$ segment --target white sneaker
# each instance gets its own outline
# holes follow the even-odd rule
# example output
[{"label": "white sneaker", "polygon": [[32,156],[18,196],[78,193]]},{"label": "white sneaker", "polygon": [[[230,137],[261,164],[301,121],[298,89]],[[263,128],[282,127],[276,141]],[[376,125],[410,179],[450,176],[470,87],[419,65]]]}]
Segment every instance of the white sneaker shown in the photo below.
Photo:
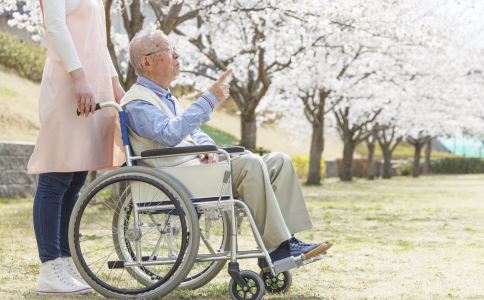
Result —
[{"label": "white sneaker", "polygon": [[62,258],[56,258],[58,259],[51,260],[41,264],[39,273],[37,293],[41,295],[61,295],[84,294],[91,292],[93,289],[86,288],[69,274],[66,269],[66,264]]},{"label": "white sneaker", "polygon": [[89,289],[92,293],[92,289],[82,277],[78,271],[76,266],[72,258],[73,257],[64,257],[60,258],[65,262],[66,271],[76,280],[80,283],[83,288]]}]

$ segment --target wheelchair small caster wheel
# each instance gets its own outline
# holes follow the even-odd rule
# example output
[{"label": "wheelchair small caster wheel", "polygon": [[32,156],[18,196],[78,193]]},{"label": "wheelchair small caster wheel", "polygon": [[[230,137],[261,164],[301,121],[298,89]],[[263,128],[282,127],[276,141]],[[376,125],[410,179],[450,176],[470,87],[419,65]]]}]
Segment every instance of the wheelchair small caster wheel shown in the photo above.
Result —
[{"label": "wheelchair small caster wheel", "polygon": [[286,271],[279,273],[274,277],[271,272],[267,272],[261,271],[260,276],[264,283],[266,291],[272,294],[281,294],[286,293],[289,289],[292,283],[292,276],[290,272]]},{"label": "wheelchair small caster wheel", "polygon": [[261,300],[265,293],[265,287],[264,283],[257,273],[250,271],[241,271],[240,276],[247,282],[248,288],[245,290],[238,284],[232,279],[230,280],[229,285],[229,291],[232,299],[236,300],[240,300],[244,299],[249,300]]}]

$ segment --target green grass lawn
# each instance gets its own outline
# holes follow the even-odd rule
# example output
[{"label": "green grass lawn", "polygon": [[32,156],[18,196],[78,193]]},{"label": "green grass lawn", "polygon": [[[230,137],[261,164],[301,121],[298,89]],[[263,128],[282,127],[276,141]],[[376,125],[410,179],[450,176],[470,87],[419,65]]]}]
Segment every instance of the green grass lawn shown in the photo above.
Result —
[{"label": "green grass lawn", "polygon": [[[484,175],[469,175],[465,176],[436,176],[413,179],[406,177],[398,177],[388,181],[374,181],[358,180],[352,183],[342,183],[335,179],[326,180],[321,187],[302,187],[314,224],[314,229],[298,235],[301,239],[312,241],[332,240],[335,245],[325,259],[292,272],[293,285],[288,295],[266,297],[272,299],[312,299],[319,298],[342,299],[368,298],[387,299],[480,299],[484,298],[484,183]],[[32,199],[1,199],[0,204],[0,299],[11,298],[41,299],[35,293],[38,264],[36,245],[31,221]],[[210,283],[197,291],[175,291],[167,299],[228,299],[228,276],[225,270]],[[245,220],[241,246],[248,247],[253,245]],[[241,268],[257,271],[255,260],[241,261]],[[102,298],[98,295],[90,295],[82,299]]]},{"label": "green grass lawn", "polygon": [[221,147],[238,145],[240,143],[239,142],[234,136],[216,128],[207,125],[203,125],[202,124],[201,129],[213,139],[217,145],[221,146]]}]

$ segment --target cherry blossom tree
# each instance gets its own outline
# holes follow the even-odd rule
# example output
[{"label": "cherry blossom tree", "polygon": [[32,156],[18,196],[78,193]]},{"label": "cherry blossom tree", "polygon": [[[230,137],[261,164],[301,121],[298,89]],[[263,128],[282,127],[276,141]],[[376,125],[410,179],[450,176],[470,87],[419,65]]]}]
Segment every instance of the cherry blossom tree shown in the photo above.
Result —
[{"label": "cherry blossom tree", "polygon": [[[382,2],[375,0],[360,1],[342,0],[337,2],[309,0],[296,1],[254,0],[176,0],[105,0],[108,35],[108,48],[125,87],[129,87],[135,78],[134,72],[127,62],[126,50],[128,42],[142,26],[154,26],[175,37],[184,67],[179,83],[193,84],[204,89],[223,69],[234,68],[231,94],[241,113],[242,144],[249,148],[255,148],[257,127],[264,118],[292,119],[289,126],[312,134],[308,183],[315,184],[320,182],[320,162],[324,147],[324,132],[328,123],[337,128],[344,143],[342,180],[351,180],[353,155],[357,144],[365,140],[370,143],[369,162],[373,161],[376,140],[382,149],[384,161],[384,177],[390,177],[392,151],[404,139],[416,147],[414,163],[419,165],[420,151],[431,138],[444,135],[465,135],[482,136],[483,105],[482,96],[484,55],[484,26],[472,26],[481,22],[484,3],[477,1],[438,0],[420,1],[415,0]],[[37,41],[42,33],[41,17],[38,0],[5,0],[0,3],[0,13],[13,12],[8,24],[29,30]],[[112,17],[121,18],[122,32],[112,32]],[[426,146],[426,162],[430,160],[431,148]],[[460,22],[462,16],[473,22]],[[443,127],[439,119],[448,120]]]},{"label": "cherry blossom tree", "polygon": [[[218,1],[213,0],[209,1],[194,0],[190,1],[168,0],[159,1],[153,0],[104,0],[106,23],[106,28],[108,37],[107,42],[107,46],[122,84],[125,88],[129,88],[136,79],[133,67],[128,62],[127,49],[129,41],[133,38],[135,34],[145,26],[152,26],[161,30],[166,34],[170,34],[182,23],[192,19],[196,18],[201,10],[206,9]],[[0,13],[12,11],[12,18],[8,23],[21,29],[25,29],[32,33],[33,40],[39,41],[43,33],[42,20],[40,10],[39,0],[4,0],[0,5]],[[122,29],[120,32],[113,32],[113,18],[121,18]]]},{"label": "cherry blossom tree", "polygon": [[[279,89],[283,98],[297,98],[302,100],[304,115],[311,125],[312,131],[308,180],[307,184],[320,184],[320,165],[321,155],[324,149],[324,131],[325,119],[329,113],[333,114],[340,133],[345,144],[343,170],[344,178],[351,178],[352,158],[356,145],[371,135],[365,130],[378,114],[381,109],[376,107],[375,93],[378,88],[372,88],[371,84],[365,85],[365,81],[379,72],[385,65],[385,57],[378,53],[385,50],[391,41],[400,39],[397,33],[384,26],[385,30],[377,30],[368,25],[378,23],[392,23],[395,17],[386,10],[379,11],[376,2],[370,1],[358,3],[343,1],[334,6],[330,3],[312,2],[313,11],[323,12],[318,14],[306,14],[307,22],[303,24],[306,29],[306,49],[296,58],[292,68],[284,72],[282,82],[292,82],[292,87],[283,84]],[[363,112],[357,117],[353,111],[357,107]],[[351,124],[350,117],[354,121],[359,120],[359,124]],[[372,109],[376,109],[372,113],[368,114]],[[376,17],[377,13],[383,17]],[[376,59],[380,63],[373,63]]]},{"label": "cherry blossom tree", "polygon": [[[108,48],[113,59],[116,70],[121,74],[123,86],[128,89],[136,80],[134,69],[131,65],[126,63],[128,59],[126,50],[129,42],[139,30],[146,26],[150,26],[161,30],[167,35],[173,32],[179,33],[177,28],[183,23],[199,17],[200,11],[207,10],[219,1],[213,0],[193,0],[189,1],[169,0],[106,0],[105,5],[106,22],[108,38]],[[112,16],[122,18],[123,32],[112,32],[111,28]]]},{"label": "cherry blossom tree", "polygon": [[8,25],[21,29],[25,29],[31,34],[34,41],[39,41],[43,30],[42,27],[42,19],[40,11],[40,4],[38,0],[26,0],[22,1],[18,0],[2,0],[0,3],[0,15],[3,15],[5,13],[11,13],[11,18],[7,21]]},{"label": "cherry blossom tree", "polygon": [[[315,69],[314,65],[327,67],[324,74],[337,79],[340,85],[347,85],[351,87],[338,98],[338,93],[330,89],[320,89],[328,95],[325,99],[335,97],[339,100],[333,110],[339,131],[345,143],[342,180],[351,180],[351,162],[355,145],[361,141],[361,137],[372,138],[378,131],[379,143],[383,150],[385,165],[384,177],[391,177],[391,154],[407,132],[408,140],[414,144],[417,149],[424,147],[420,144],[439,134],[446,134],[447,130],[435,130],[431,124],[417,120],[420,116],[425,121],[431,116],[449,116],[449,110],[439,112],[438,106],[453,107],[454,111],[469,116],[464,112],[455,109],[455,105],[449,106],[442,88],[449,83],[442,80],[436,80],[443,72],[437,70],[439,65],[445,66],[450,70],[449,75],[458,70],[444,61],[435,60],[436,51],[444,52],[446,61],[455,59],[441,45],[443,36],[439,32],[442,28],[438,22],[433,26],[434,19],[423,17],[416,23],[415,17],[435,8],[436,2],[433,6],[419,7],[423,10],[407,15],[408,7],[396,7],[394,16],[404,16],[403,21],[397,23],[397,27],[386,24],[384,31],[379,31],[372,27],[364,27],[368,24],[363,16],[354,15],[343,19],[337,10],[331,15],[337,17],[327,24],[338,24],[344,33],[337,35],[340,48],[344,49],[345,42],[351,41],[350,47],[359,47],[350,58],[351,63],[356,62],[355,71],[350,64],[343,72],[355,72],[346,78],[338,77],[332,74],[328,62],[328,57],[340,63],[345,61],[344,53],[335,51],[319,56],[312,54],[316,59],[305,58],[308,63],[302,70],[309,70],[318,78],[325,77]],[[303,100],[306,118],[313,124],[315,119],[319,121],[324,117],[319,106],[308,107],[307,103],[317,94],[315,88],[308,88],[308,92],[302,94],[298,97]],[[409,96],[405,92],[405,85],[412,85],[411,80],[420,80],[421,77],[430,77],[425,86],[421,84],[417,88],[427,92],[422,95],[415,93]],[[294,84],[302,81],[304,85],[311,81],[301,72],[291,74]],[[427,98],[435,100],[428,114],[422,107],[422,101]],[[335,43],[329,43],[331,35],[325,35],[323,40],[330,50],[338,49]],[[391,83],[386,85],[384,93],[364,94],[386,83]],[[313,137],[312,150],[314,145],[319,145],[318,149],[322,152],[323,138],[316,141]],[[416,151],[414,161],[418,163],[420,151]],[[384,121],[378,120],[378,114],[385,114]],[[419,124],[423,126],[420,131],[421,138],[417,129]],[[363,6],[371,10],[371,3]],[[352,41],[351,34],[359,37]],[[339,28],[337,27],[330,32],[337,32]],[[398,104],[405,101],[405,107]],[[324,105],[325,101],[321,101],[317,104]],[[354,7],[362,7],[360,2]],[[420,51],[410,51],[412,47]],[[432,70],[434,74],[425,74]],[[372,120],[379,122],[372,125]],[[360,51],[367,56],[362,57]],[[329,83],[321,83],[323,87]],[[398,108],[407,110],[400,112]],[[373,151],[368,151],[371,157]],[[312,111],[314,115],[307,115]]]},{"label": "cherry blossom tree", "polygon": [[232,98],[239,108],[241,117],[241,144],[250,149],[255,149],[256,145],[257,123],[257,106],[267,94],[277,74],[291,65],[293,57],[304,49],[303,38],[305,33],[302,29],[304,20],[300,11],[296,11],[293,7],[299,7],[294,0],[281,3],[274,1],[255,1],[251,0],[241,1],[228,0],[221,1],[200,13],[198,17],[191,22],[186,22],[175,32],[185,38],[189,42],[178,48],[183,49],[185,80],[204,86],[208,82],[200,80],[200,76],[209,80],[214,80],[216,74],[228,68],[232,68],[234,72],[230,93]]}]

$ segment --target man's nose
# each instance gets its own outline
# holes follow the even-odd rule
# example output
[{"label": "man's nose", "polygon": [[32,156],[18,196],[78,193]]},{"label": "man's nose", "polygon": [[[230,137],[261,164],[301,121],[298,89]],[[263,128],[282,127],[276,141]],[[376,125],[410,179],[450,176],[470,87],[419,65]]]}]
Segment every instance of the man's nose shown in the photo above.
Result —
[{"label": "man's nose", "polygon": [[175,51],[173,53],[173,57],[174,59],[178,59],[179,57],[178,53]]}]

